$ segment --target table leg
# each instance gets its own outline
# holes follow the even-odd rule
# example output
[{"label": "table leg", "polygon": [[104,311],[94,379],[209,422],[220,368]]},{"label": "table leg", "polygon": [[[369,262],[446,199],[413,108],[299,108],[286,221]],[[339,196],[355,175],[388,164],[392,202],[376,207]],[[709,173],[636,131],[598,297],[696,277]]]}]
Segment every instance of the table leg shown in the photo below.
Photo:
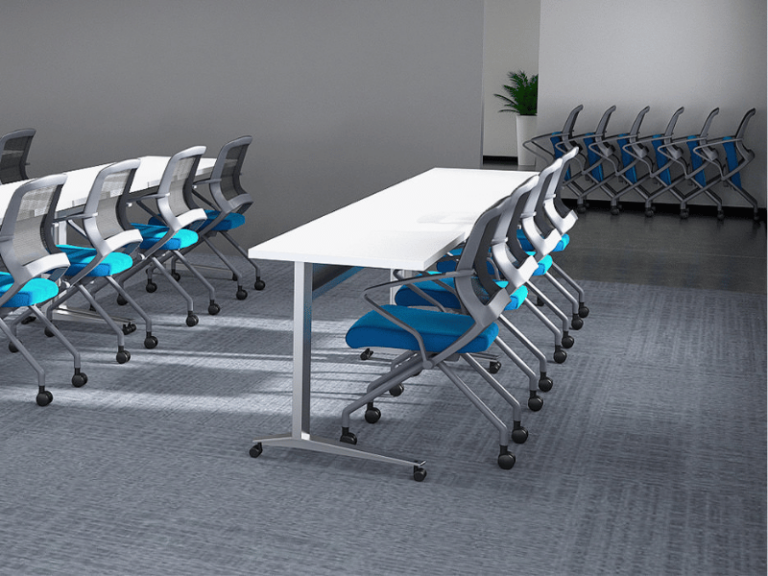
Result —
[{"label": "table leg", "polygon": [[265,445],[295,448],[403,465],[420,468],[425,461],[409,460],[384,454],[365,451],[355,446],[324,438],[310,436],[311,366],[311,337],[313,286],[313,267],[312,263],[295,262],[294,291],[293,386],[291,433],[254,439],[255,445],[251,450],[251,456],[258,457]]}]

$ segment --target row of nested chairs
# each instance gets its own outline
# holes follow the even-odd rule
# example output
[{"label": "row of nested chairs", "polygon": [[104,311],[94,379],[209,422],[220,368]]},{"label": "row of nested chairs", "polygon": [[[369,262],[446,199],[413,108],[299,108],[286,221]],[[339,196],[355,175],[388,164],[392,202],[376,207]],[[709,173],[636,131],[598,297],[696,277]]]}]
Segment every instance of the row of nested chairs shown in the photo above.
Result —
[{"label": "row of nested chairs", "polygon": [[[118,304],[129,304],[143,320],[146,328],[144,347],[151,350],[158,345],[158,337],[153,334],[151,317],[128,292],[125,281],[143,270],[148,276],[146,290],[153,293],[157,287],[150,276],[152,271],[160,272],[183,298],[187,306],[186,324],[191,327],[199,324],[192,297],[179,283],[180,277],[173,266],[181,261],[209,292],[208,314],[217,315],[221,307],[215,302],[215,288],[185,257],[195,247],[205,244],[221,259],[237,283],[236,299],[244,300],[243,275],[212,242],[219,234],[236,248],[254,268],[256,273],[255,290],[265,288],[258,266],[228,232],[245,223],[244,213],[254,201],[240,185],[240,175],[246,152],[252,140],[249,135],[232,141],[221,149],[208,179],[195,182],[196,169],[205,151],[203,146],[189,148],[170,157],[156,190],[131,192],[131,186],[141,160],[133,159],[109,165],[99,172],[88,194],[85,205],[75,214],[57,216],[58,200],[67,177],[64,173],[28,181],[26,172],[27,158],[34,130],[20,130],[1,138],[0,175],[5,183],[18,182],[0,226],[0,329],[8,338],[10,352],[20,352],[37,373],[38,387],[36,402],[43,407],[52,401],[53,395],[46,387],[44,369],[18,337],[19,327],[37,318],[45,327],[45,335],[58,339],[74,357],[73,386],[81,387],[89,380],[81,367],[81,354],[55,324],[53,314],[75,295],[81,295],[91,308],[85,313],[101,318],[117,336],[117,363],[129,362],[131,356],[125,345],[125,336],[136,330],[136,325],[129,321],[120,326],[95,298],[96,293],[109,285],[118,293]],[[55,243],[55,225],[65,225],[81,237],[80,245]],[[133,203],[150,213],[149,223],[133,222],[127,209]],[[210,193],[207,198],[198,188],[206,184]],[[170,260],[172,271],[165,269]]]},{"label": "row of nested chairs", "polygon": [[629,193],[639,196],[644,203],[646,217],[654,216],[654,203],[667,195],[679,203],[681,219],[690,215],[690,202],[698,197],[707,197],[715,204],[719,221],[725,217],[722,199],[717,192],[718,187],[726,187],[736,191],[752,207],[754,220],[759,220],[758,201],[743,187],[741,171],[755,158],[755,153],[745,145],[745,134],[750,120],[757,112],[754,108],[745,113],[734,134],[714,138],[710,136],[710,128],[720,108],[712,109],[699,133],[676,136],[674,132],[677,121],[685,109],[681,107],[675,111],[662,134],[641,135],[641,124],[650,107],[640,110],[629,131],[608,135],[608,123],[617,106],[610,106],[603,114],[595,129],[579,134],[573,133],[577,118],[584,106],[578,105],[569,114],[561,131],[536,136],[522,145],[527,149],[548,163],[577,146],[582,150],[566,173],[566,186],[576,197],[577,209],[581,214],[586,210],[587,198],[597,192],[608,197],[612,214],[618,214],[621,209],[620,200]]},{"label": "row of nested chairs", "polygon": [[[403,382],[427,369],[438,368],[456,386],[497,430],[499,440],[498,467],[512,469],[517,458],[509,451],[510,441],[521,445],[530,435],[522,423],[523,408],[505,379],[513,382],[514,378],[501,378],[492,364],[487,368],[479,361],[496,355],[494,345],[522,371],[527,380],[528,408],[532,413],[541,410],[545,401],[538,393],[551,391],[554,382],[547,374],[545,357],[513,323],[509,314],[527,304],[548,327],[556,327],[529,302],[529,295],[540,293],[535,280],[549,271],[554,254],[565,249],[571,240],[568,234],[578,216],[562,202],[561,193],[566,165],[579,151],[575,148],[518,187],[508,196],[489,208],[477,219],[466,242],[439,261],[434,268],[411,276],[396,274],[396,280],[366,288],[362,296],[373,309],[356,321],[346,334],[346,344],[355,349],[385,348],[402,352],[389,363],[389,370],[368,385],[366,393],[342,409],[341,442],[357,444],[357,436],[350,430],[352,413],[365,406],[365,421],[376,423],[383,415],[374,402],[385,394],[399,396],[404,390]],[[451,365],[462,358],[502,398],[502,407],[513,410],[511,427]],[[500,336],[502,327],[541,361],[538,375]],[[382,303],[374,294],[386,295],[396,287],[394,304]],[[416,465],[413,478],[419,482],[425,478],[426,470]],[[582,304],[579,328],[590,311]]]}]

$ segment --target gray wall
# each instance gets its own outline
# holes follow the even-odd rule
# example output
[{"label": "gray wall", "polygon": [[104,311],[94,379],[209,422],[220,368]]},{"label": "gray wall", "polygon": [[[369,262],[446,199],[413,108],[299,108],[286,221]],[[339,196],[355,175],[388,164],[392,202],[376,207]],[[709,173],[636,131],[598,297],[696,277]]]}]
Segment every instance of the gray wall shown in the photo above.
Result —
[{"label": "gray wall", "polygon": [[485,23],[483,65],[483,97],[484,107],[483,130],[483,154],[487,156],[498,156],[517,157],[517,151],[515,113],[498,113],[504,103],[493,95],[498,93],[505,94],[503,86],[508,83],[507,74],[511,71],[523,70],[530,75],[538,73],[539,65],[539,30],[540,0],[485,0]]},{"label": "gray wall", "polygon": [[[623,0],[608,2],[604,0],[541,0],[539,64],[540,82],[538,133],[546,133],[560,129],[569,111],[578,104],[585,105],[576,127],[581,132],[594,129],[601,114],[612,104],[618,105],[608,129],[613,133],[628,129],[639,110],[648,104],[651,108],[643,123],[643,134],[662,130],[675,110],[684,105],[685,111],[678,122],[676,135],[698,134],[708,113],[717,106],[721,109],[709,134],[713,136],[733,134],[746,111],[754,106],[758,110],[746,134],[747,145],[755,151],[757,158],[744,172],[743,185],[765,206],[766,194],[766,0]],[[722,189],[722,198],[728,205],[746,205],[733,191]]]},{"label": "gray wall", "polygon": [[73,0],[58,2],[39,0],[4,0],[0,20],[1,132],[29,126],[38,130],[30,157],[31,177],[142,155],[169,155],[189,146],[203,144],[213,156],[224,142],[246,133],[255,138],[245,165],[245,185],[258,199],[258,207],[250,209],[249,230],[238,235],[245,244],[255,243],[434,166],[478,167],[481,159],[483,0],[277,0]]}]

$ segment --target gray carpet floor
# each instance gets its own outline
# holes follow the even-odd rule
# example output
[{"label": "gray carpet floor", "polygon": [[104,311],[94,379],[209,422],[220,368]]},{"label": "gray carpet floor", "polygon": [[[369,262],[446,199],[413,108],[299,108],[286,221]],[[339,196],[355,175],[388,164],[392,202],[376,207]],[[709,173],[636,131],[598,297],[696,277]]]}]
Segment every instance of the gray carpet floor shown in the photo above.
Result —
[{"label": "gray carpet floor", "polygon": [[[584,280],[591,312],[564,364],[548,366],[555,383],[539,413],[523,412],[529,442],[513,447],[518,463],[508,472],[497,467],[497,433],[439,371],[426,372],[409,381],[402,396],[381,398],[382,420],[373,426],[352,415],[359,445],[427,460],[428,479],[418,484],[403,467],[273,447],[254,460],[247,454],[255,437],[288,431],[290,425],[292,266],[264,261],[265,290],[238,302],[229,281],[216,280],[222,311],[217,317],[205,315],[205,294],[189,276],[183,279],[201,309],[199,326],[185,327],[183,303],[161,279],[154,295],[135,285],[133,292],[155,319],[159,347],[145,351],[141,328],[127,339],[133,359],[123,366],[115,363],[116,340],[102,325],[60,324],[82,352],[89,383],[78,390],[69,385],[72,358],[35,323],[21,329],[24,341],[46,367],[54,402],[43,409],[35,404],[35,376],[19,355],[0,348],[0,573],[4,575],[362,575],[377,574],[676,575],[757,575],[766,573],[766,295]],[[344,331],[365,308],[359,289],[385,278],[383,271],[364,271],[314,303],[312,433],[337,439],[340,411],[387,365],[382,353],[365,362],[344,344]],[[511,317],[543,349],[551,350],[552,336],[525,310]],[[507,422],[512,413],[468,367],[458,371]],[[498,376],[523,401],[527,382],[508,361]],[[112,312],[127,313],[105,297]]]}]

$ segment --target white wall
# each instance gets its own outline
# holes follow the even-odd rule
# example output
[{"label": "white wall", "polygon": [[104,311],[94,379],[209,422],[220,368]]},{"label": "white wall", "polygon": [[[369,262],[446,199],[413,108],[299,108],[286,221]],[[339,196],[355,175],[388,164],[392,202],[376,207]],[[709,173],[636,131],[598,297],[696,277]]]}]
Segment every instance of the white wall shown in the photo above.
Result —
[{"label": "white wall", "polygon": [[[648,104],[651,108],[643,124],[643,134],[662,130],[678,106],[686,107],[674,133],[681,135],[698,133],[708,113],[717,106],[721,110],[710,131],[711,136],[732,135],[746,111],[754,106],[758,110],[746,134],[746,144],[755,151],[757,158],[744,172],[743,184],[759,201],[761,206],[766,206],[766,0],[541,0],[539,65],[540,79],[538,133],[546,133],[560,129],[569,111],[578,104],[585,105],[576,127],[577,133],[593,129],[604,110],[614,103],[617,107],[609,125],[609,132],[614,133],[628,129],[639,110]],[[720,193],[727,205],[746,206],[745,202],[732,191],[723,189]]]},{"label": "white wall", "polygon": [[504,103],[493,94],[505,94],[503,85],[508,83],[507,74],[512,71],[523,70],[529,75],[539,73],[539,26],[540,0],[485,0],[485,29],[483,55],[483,154],[487,156],[498,156],[517,157],[517,152],[515,118],[517,114],[508,112],[498,113]]},{"label": "white wall", "polygon": [[31,177],[143,155],[170,155],[188,146],[204,144],[214,156],[222,144],[245,133],[255,137],[245,164],[244,185],[258,200],[249,213],[249,228],[237,232],[241,242],[251,245],[436,165],[478,168],[481,157],[483,0],[364,0],[67,0],[4,0],[0,19],[1,133],[27,126],[38,129],[30,156]]}]

